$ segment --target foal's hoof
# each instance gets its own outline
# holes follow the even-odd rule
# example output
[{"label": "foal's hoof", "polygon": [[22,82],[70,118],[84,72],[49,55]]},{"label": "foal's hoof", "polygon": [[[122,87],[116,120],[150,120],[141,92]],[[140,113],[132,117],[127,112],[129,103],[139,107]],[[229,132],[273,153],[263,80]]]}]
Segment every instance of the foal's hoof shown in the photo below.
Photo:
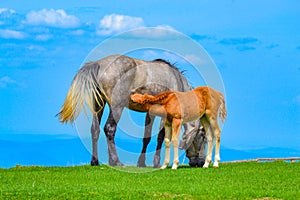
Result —
[{"label": "foal's hoof", "polygon": [[160,169],[166,169],[168,165],[165,164],[161,166]]},{"label": "foal's hoof", "polygon": [[178,166],[179,165],[173,165],[172,168],[172,170],[177,170]]},{"label": "foal's hoof", "polygon": [[218,162],[214,162],[213,166],[214,168],[218,168],[219,167],[219,163]]},{"label": "foal's hoof", "polygon": [[203,168],[208,168],[209,166],[209,162],[205,162],[205,165],[204,163]]}]

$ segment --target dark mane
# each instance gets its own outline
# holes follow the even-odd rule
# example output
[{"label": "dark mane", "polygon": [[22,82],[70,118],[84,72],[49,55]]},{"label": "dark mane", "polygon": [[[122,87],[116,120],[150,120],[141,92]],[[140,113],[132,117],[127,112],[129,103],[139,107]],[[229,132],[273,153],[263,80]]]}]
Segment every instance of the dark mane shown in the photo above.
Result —
[{"label": "dark mane", "polygon": [[178,68],[173,64],[170,63],[170,62],[160,58],[156,59],[151,61],[154,62],[160,62],[168,65],[172,68],[176,70],[181,73],[183,73],[178,69],[180,68]]},{"label": "dark mane", "polygon": [[152,61],[153,62],[161,62],[172,66],[173,65],[169,62],[163,59],[159,58]]}]

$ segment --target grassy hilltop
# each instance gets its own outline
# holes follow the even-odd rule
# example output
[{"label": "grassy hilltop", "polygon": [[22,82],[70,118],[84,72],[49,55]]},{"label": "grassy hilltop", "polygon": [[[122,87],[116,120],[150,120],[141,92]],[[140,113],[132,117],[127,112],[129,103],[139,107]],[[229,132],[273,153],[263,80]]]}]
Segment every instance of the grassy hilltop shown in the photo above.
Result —
[{"label": "grassy hilltop", "polygon": [[182,166],[176,171],[170,169],[153,171],[149,168],[141,169],[134,167],[120,167],[112,168],[106,165],[101,165],[97,167],[86,166],[70,167],[23,167],[19,166],[8,169],[0,169],[0,199],[300,199],[300,162],[291,163],[285,162],[262,162],[260,163],[253,162],[247,163],[220,164],[220,169],[208,168],[210,169],[194,168],[190,168],[186,166]]}]

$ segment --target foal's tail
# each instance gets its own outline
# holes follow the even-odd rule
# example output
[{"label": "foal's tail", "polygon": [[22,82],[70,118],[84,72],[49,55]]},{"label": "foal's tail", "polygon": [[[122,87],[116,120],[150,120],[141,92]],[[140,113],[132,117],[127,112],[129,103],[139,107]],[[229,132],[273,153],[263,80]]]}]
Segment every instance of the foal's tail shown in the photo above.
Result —
[{"label": "foal's tail", "polygon": [[227,113],[225,103],[224,97],[221,93],[220,96],[221,103],[220,105],[219,116],[222,122],[224,123],[225,120],[227,116]]},{"label": "foal's tail", "polygon": [[96,75],[99,69],[98,63],[87,63],[80,69],[74,78],[72,82],[68,92],[64,103],[60,111],[57,115],[59,118],[60,122],[65,123],[69,122],[73,123],[83,108],[86,113],[86,103],[90,110],[94,113],[99,112],[103,108],[105,103],[103,97],[103,93],[100,86],[97,82]]}]

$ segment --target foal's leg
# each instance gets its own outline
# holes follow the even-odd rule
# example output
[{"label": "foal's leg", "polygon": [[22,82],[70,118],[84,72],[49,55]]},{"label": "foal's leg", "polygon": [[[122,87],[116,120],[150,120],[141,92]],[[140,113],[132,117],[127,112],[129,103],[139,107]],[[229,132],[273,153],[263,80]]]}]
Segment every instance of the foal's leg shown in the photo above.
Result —
[{"label": "foal's leg", "polygon": [[116,149],[114,138],[115,138],[115,133],[117,128],[117,124],[120,118],[121,114],[123,110],[123,108],[120,107],[116,108],[110,108],[110,113],[105,125],[104,130],[106,137],[108,146],[109,160],[109,165],[114,166],[123,166],[123,165],[120,161],[117,154]]},{"label": "foal's leg", "polygon": [[97,165],[99,164],[98,157],[98,142],[100,131],[100,123],[102,116],[103,112],[103,108],[98,114],[94,114],[91,128],[92,146],[92,155],[91,164],[92,166]]},{"label": "foal's leg", "polygon": [[218,118],[216,118],[214,118],[210,120],[211,122],[211,126],[213,133],[213,138],[214,138],[216,142],[215,149],[215,154],[213,167],[217,168],[219,167],[220,155],[220,130],[217,120],[214,120]]},{"label": "foal's leg", "polygon": [[162,164],[161,169],[163,169],[167,168],[168,165],[170,161],[170,148],[171,132],[171,125],[166,125],[165,123],[165,136],[164,140],[165,144],[165,159],[163,165]]},{"label": "foal's leg", "polygon": [[205,162],[203,166],[203,168],[208,168],[209,164],[211,163],[212,157],[213,140],[213,135],[211,134],[213,134],[210,123],[209,122],[207,119],[207,116],[203,116],[201,119],[201,122],[204,128],[206,133],[207,145],[207,152]]},{"label": "foal's leg", "polygon": [[177,169],[177,168],[179,164],[178,147],[178,142],[180,130],[182,122],[182,120],[180,119],[173,119],[172,124],[172,143],[174,151],[174,158],[173,162],[172,169]]},{"label": "foal's leg", "polygon": [[139,167],[146,167],[145,161],[146,159],[146,152],[148,144],[150,143],[151,137],[152,128],[154,120],[155,117],[148,114],[147,112],[145,120],[145,127],[143,140],[143,144],[142,151],[139,157],[137,165]]}]

